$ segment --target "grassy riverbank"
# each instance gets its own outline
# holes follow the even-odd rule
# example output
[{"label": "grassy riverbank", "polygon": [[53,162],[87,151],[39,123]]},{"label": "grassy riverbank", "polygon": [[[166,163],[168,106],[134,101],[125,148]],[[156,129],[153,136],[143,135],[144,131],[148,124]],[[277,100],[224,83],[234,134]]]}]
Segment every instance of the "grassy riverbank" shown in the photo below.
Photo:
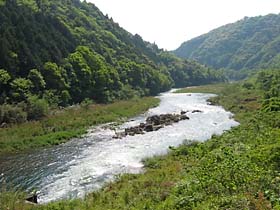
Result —
[{"label": "grassy riverbank", "polygon": [[245,88],[243,88],[241,83],[223,84],[222,82],[221,84],[209,85],[193,87],[181,89],[176,92],[179,93],[210,93],[217,94],[217,97],[211,98],[209,101],[215,104],[223,106],[225,109],[230,111],[235,114],[235,119],[240,122],[248,121],[252,115],[261,108],[262,96],[263,92],[258,89],[249,90]]},{"label": "grassy riverbank", "polygon": [[0,153],[19,151],[60,144],[72,138],[77,137],[85,133],[87,129],[91,126],[114,121],[118,121],[122,119],[132,117],[144,112],[150,108],[158,105],[160,99],[149,97],[138,99],[133,99],[126,101],[121,101],[106,105],[86,105],[69,108],[63,110],[59,110],[45,118],[39,121],[28,122],[23,124],[16,125],[6,128],[0,128]]},{"label": "grassy riverbank", "polygon": [[101,190],[90,194],[83,200],[78,199],[74,200],[51,203],[45,206],[29,206],[19,203],[12,197],[7,196],[2,200],[4,210],[9,204],[9,209],[24,210],[34,209],[45,210],[103,210],[118,209],[122,210],[145,209],[164,209],[168,210],[181,209],[220,209],[250,209],[254,210],[273,209],[280,209],[280,167],[279,163],[280,155],[280,112],[263,112],[259,110],[262,105],[262,91],[256,88],[250,89],[245,88],[240,84],[225,84],[196,88],[187,88],[186,92],[213,92],[220,95],[212,100],[213,102],[222,105],[234,113],[241,125],[225,133],[221,136],[214,136],[208,141],[204,143],[195,142],[184,145],[176,149],[172,148],[169,154],[165,156],[152,158],[145,161],[146,173],[137,175],[122,175],[116,182],[109,184]]}]

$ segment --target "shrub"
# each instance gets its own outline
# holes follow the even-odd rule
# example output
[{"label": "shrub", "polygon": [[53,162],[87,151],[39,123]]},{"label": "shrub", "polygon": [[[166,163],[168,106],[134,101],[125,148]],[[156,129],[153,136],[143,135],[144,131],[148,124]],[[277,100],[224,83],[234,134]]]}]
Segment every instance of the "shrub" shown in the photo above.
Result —
[{"label": "shrub", "polygon": [[60,105],[65,106],[69,105],[70,100],[71,102],[71,97],[68,91],[67,90],[63,90],[61,93],[60,101]]},{"label": "shrub", "polygon": [[47,115],[48,113],[49,107],[48,102],[44,99],[40,99],[36,96],[30,96],[28,99],[27,112],[28,116],[28,120],[37,120]]},{"label": "shrub", "polygon": [[16,105],[5,104],[1,105],[0,106],[0,124],[7,123],[5,124],[17,123],[21,123],[26,121],[27,119],[27,114],[20,105]]},{"label": "shrub", "polygon": [[60,102],[59,96],[58,95],[56,91],[54,90],[46,90],[45,92],[44,90],[43,98],[44,100],[48,102],[48,103],[52,108],[56,108]]},{"label": "shrub", "polygon": [[250,82],[246,81],[248,82],[244,82],[244,85],[243,83],[242,87],[247,89],[250,90],[254,88],[254,85]]},{"label": "shrub", "polygon": [[266,99],[263,104],[262,106],[262,110],[265,112],[271,112],[276,111],[274,112],[280,111],[280,98],[276,97],[271,97],[273,98]]},{"label": "shrub", "polygon": [[93,100],[88,98],[86,98],[80,103],[82,104],[80,104],[82,108],[87,109],[88,109],[91,104],[93,104]]}]

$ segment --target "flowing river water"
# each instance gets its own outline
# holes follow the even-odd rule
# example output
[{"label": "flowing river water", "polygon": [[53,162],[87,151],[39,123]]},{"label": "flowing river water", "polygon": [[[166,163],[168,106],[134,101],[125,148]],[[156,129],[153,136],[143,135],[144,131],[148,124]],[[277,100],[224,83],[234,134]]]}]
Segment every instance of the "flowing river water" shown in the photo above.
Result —
[{"label": "flowing river water", "polygon": [[[167,153],[169,146],[178,146],[186,140],[191,140],[204,141],[210,138],[214,134],[219,135],[234,126],[239,124],[232,119],[232,114],[226,111],[221,107],[208,104],[207,99],[215,95],[212,94],[177,94],[170,92],[159,95],[161,101],[159,106],[151,109],[144,114],[130,120],[117,128],[121,130],[125,128],[137,125],[148,117],[156,114],[179,113],[184,109],[191,120],[184,120],[161,129],[157,131],[146,133],[142,135],[128,136],[121,139],[113,139],[115,132],[105,125],[98,126],[90,129],[88,133],[79,139],[74,139],[64,144],[50,148],[37,150],[30,153],[17,154],[7,157],[0,157],[0,186],[11,186],[16,189],[22,189],[30,192],[35,189],[39,194],[39,203],[45,203],[56,200],[82,197],[87,193],[101,188],[106,182],[111,181],[118,175],[124,173],[138,173],[142,171],[143,167],[141,160],[150,157]],[[202,112],[191,113],[194,110],[201,110]]]}]

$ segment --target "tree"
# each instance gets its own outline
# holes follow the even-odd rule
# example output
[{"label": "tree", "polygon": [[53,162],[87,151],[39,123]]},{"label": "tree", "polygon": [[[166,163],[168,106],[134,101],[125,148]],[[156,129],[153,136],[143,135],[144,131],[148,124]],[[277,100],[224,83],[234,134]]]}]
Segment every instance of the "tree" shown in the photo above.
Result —
[{"label": "tree", "polygon": [[[71,86],[74,87],[70,89],[71,95],[72,95],[75,102],[81,102],[83,99],[92,97],[93,88],[95,84],[95,82],[93,79],[93,75],[92,68],[88,64],[83,55],[83,50],[85,50],[85,48],[77,48],[76,51],[68,56],[67,61],[68,65],[67,66],[67,72],[71,72],[69,76],[70,82],[71,80]],[[93,67],[96,68],[96,66]]]},{"label": "tree", "polygon": [[43,9],[42,8],[42,0],[36,0],[36,4],[39,10]]},{"label": "tree", "polygon": [[11,79],[11,77],[7,71],[3,69],[0,69],[0,87],[2,91],[5,85],[6,86],[9,82]]},{"label": "tree", "polygon": [[28,97],[30,94],[30,90],[31,90],[33,85],[31,81],[29,79],[21,78],[15,78],[11,83],[11,94],[13,99],[18,102],[22,101],[26,101]]},{"label": "tree", "polygon": [[63,76],[65,73],[63,68],[58,66],[56,63],[48,62],[46,63],[45,64],[43,70],[43,75],[45,79],[47,89],[51,89],[62,90],[66,89],[68,86]]},{"label": "tree", "polygon": [[9,73],[5,70],[4,69],[0,69],[0,104],[4,103],[7,99],[7,91],[9,90],[9,86],[8,85],[11,79],[11,77]]},{"label": "tree", "polygon": [[31,69],[29,73],[27,78],[33,83],[33,88],[32,88],[34,93],[37,93],[42,90],[45,89],[46,85],[46,83],[41,73],[36,69]]}]

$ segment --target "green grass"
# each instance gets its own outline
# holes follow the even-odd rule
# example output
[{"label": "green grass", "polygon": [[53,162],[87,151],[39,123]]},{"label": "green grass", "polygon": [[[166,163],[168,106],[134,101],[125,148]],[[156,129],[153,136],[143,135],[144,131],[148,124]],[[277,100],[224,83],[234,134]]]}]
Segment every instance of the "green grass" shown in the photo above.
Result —
[{"label": "green grass", "polygon": [[218,84],[213,84],[200,86],[196,86],[184,88],[177,90],[176,93],[212,93],[219,94],[224,91],[225,91],[226,88],[230,86],[230,84],[222,83]]},{"label": "green grass", "polygon": [[204,88],[209,92],[219,91],[220,95],[212,100],[216,103],[224,106],[235,113],[241,125],[219,136],[214,136],[208,141],[203,143],[195,142],[185,144],[176,149],[171,148],[168,155],[145,160],[145,173],[136,175],[121,175],[116,182],[108,184],[98,192],[90,193],[86,198],[56,202],[40,206],[19,205],[14,208],[8,205],[14,201],[15,197],[11,198],[12,202],[8,200],[3,201],[2,208],[27,210],[33,209],[46,210],[83,210],[123,209],[131,210],[135,209],[168,210],[184,209],[189,210],[210,210],[215,209],[219,210],[244,209],[260,210],[271,209],[280,210],[280,112],[266,113],[258,111],[261,104],[261,95],[260,91],[243,89],[239,84],[216,85],[199,88],[199,93]]},{"label": "green grass", "polygon": [[87,132],[85,131],[91,126],[114,121],[117,121],[143,113],[151,107],[158,105],[159,99],[148,97],[146,98],[138,99],[134,99],[126,101],[121,101],[107,105],[91,105],[87,107],[76,107],[63,110],[58,110],[53,114],[39,121],[28,122],[23,124],[15,125],[8,128],[0,128],[0,153],[13,152],[60,144],[72,138],[77,137]]},{"label": "green grass", "polygon": [[243,88],[240,83],[225,83],[221,84],[216,84],[201,86],[185,88],[176,92],[179,93],[213,93],[218,95],[218,96],[210,99],[209,101],[213,103],[213,104],[222,105],[225,109],[230,111],[235,114],[235,120],[242,122],[247,121],[253,115],[261,108],[262,98],[262,92],[259,90],[250,90]]}]

